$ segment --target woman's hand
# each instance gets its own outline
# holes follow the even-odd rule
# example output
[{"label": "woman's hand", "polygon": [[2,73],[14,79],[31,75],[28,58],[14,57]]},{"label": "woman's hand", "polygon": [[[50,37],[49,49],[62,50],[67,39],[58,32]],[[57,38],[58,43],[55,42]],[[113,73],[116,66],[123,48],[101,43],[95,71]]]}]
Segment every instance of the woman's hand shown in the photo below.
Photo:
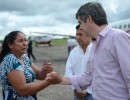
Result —
[{"label": "woman's hand", "polygon": [[48,64],[44,64],[41,69],[41,72],[44,73],[49,73],[53,71],[53,69],[51,63],[46,63]]},{"label": "woman's hand", "polygon": [[40,79],[45,79],[45,78],[48,72],[49,73],[53,71],[53,69],[51,63],[46,63],[48,64],[44,64],[41,69],[40,74],[39,72]]}]

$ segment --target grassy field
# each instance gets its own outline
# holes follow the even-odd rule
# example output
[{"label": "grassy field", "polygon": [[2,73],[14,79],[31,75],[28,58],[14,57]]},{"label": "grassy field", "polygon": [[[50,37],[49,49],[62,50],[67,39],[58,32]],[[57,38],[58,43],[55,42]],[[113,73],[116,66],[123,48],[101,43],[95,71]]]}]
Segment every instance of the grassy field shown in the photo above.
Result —
[{"label": "grassy field", "polygon": [[62,45],[67,44],[67,39],[56,39],[52,41],[52,44],[57,45]]},{"label": "grassy field", "polygon": [[[67,39],[55,39],[53,40],[52,40],[51,44],[54,45],[62,45],[67,44]],[[33,40],[33,45],[36,46],[36,44]]]}]

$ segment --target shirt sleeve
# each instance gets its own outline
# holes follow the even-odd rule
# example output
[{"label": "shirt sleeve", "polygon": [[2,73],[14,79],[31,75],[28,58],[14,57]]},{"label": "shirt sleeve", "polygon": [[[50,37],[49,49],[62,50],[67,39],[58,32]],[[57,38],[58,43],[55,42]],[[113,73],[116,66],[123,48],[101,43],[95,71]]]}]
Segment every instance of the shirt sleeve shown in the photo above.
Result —
[{"label": "shirt sleeve", "polygon": [[2,75],[5,75],[12,71],[14,69],[21,70],[22,71],[24,70],[20,67],[22,66],[15,57],[11,54],[10,54],[6,56],[0,66],[2,67]]},{"label": "shirt sleeve", "polygon": [[[66,64],[66,68],[64,76],[73,76],[72,65],[73,67],[73,56],[72,52],[73,54],[72,50],[67,60]],[[70,85],[67,85],[67,87],[73,90],[75,89],[74,86]]]},{"label": "shirt sleeve", "polygon": [[78,91],[82,91],[83,90],[90,86],[92,81],[92,74],[90,65],[90,61],[88,61],[87,64],[87,71],[86,71],[83,73],[79,75],[72,76],[71,75],[70,80],[72,84]]},{"label": "shirt sleeve", "polygon": [[73,76],[72,67],[73,65],[73,61],[72,52],[71,52],[67,60],[65,73],[65,76]]},{"label": "shirt sleeve", "polygon": [[124,79],[129,91],[129,96],[130,94],[130,60],[129,62],[130,56],[130,35],[127,33],[122,33],[118,35],[117,35],[114,40],[116,41],[114,43],[114,47],[113,51],[114,49],[113,53],[114,51],[113,55],[114,54],[116,59],[118,62],[120,66],[121,71],[124,78]]},{"label": "shirt sleeve", "polygon": [[91,74],[90,73],[84,72],[83,74],[79,75],[71,76],[70,79],[71,82],[74,87],[79,91],[85,90],[85,89],[91,85]]}]

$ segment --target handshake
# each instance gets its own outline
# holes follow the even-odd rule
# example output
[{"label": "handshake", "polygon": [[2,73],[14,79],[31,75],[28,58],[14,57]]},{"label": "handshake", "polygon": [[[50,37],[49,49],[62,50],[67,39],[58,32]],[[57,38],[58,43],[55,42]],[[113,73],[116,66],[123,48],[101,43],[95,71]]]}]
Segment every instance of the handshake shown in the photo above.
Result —
[{"label": "handshake", "polygon": [[44,63],[40,72],[40,79],[44,79],[50,83],[48,84],[57,84],[61,82],[62,80],[62,78],[59,73],[53,71],[53,69],[51,63]]},{"label": "handshake", "polygon": [[61,82],[62,80],[62,78],[59,73],[53,71],[53,72],[48,73],[45,79],[47,81],[51,84],[57,84]]}]

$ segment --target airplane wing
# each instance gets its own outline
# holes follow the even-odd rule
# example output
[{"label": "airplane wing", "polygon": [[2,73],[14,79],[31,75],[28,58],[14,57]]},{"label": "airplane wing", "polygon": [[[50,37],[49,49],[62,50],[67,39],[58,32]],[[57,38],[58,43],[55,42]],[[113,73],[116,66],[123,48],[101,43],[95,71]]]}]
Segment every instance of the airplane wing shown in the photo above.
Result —
[{"label": "airplane wing", "polygon": [[33,32],[31,33],[42,34],[46,35],[59,36],[63,36],[68,37],[72,36],[75,37],[77,35],[71,34],[59,33],[53,33],[41,32]]},{"label": "airplane wing", "polygon": [[31,32],[29,36],[30,37],[31,37],[34,42],[35,40],[37,47],[39,43],[40,44],[48,44],[50,47],[51,45],[52,40],[57,39],[61,39],[68,38],[70,37],[66,34],[62,34],[64,35],[60,34],[51,33],[39,32]]}]

